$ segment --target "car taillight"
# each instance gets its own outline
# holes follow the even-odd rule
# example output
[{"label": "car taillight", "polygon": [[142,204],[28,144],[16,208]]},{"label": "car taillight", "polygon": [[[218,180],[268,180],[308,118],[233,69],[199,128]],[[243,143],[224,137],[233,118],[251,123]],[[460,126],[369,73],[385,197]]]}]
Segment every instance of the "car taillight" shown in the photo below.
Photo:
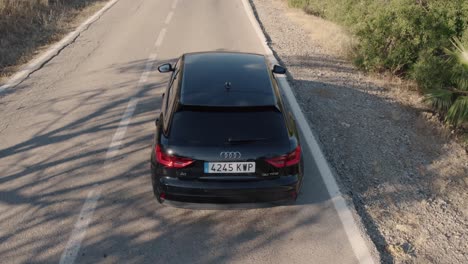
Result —
[{"label": "car taillight", "polygon": [[156,161],[168,168],[183,168],[193,163],[195,161],[194,160],[187,158],[179,157],[168,155],[162,152],[160,147],[158,144],[156,147]]},{"label": "car taillight", "polygon": [[266,159],[266,161],[270,164],[275,167],[280,168],[286,167],[298,164],[300,162],[301,154],[301,147],[297,146],[295,150],[292,152],[288,154],[277,157]]}]

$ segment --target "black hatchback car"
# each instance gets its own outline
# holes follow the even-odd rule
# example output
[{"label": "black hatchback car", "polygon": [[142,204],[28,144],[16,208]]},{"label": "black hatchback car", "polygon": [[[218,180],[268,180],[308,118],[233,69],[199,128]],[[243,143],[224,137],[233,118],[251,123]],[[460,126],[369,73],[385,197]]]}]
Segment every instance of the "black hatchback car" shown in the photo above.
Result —
[{"label": "black hatchback car", "polygon": [[167,89],[164,94],[160,117],[156,121],[156,130],[151,157],[151,169],[154,194],[160,203],[168,202],[173,205],[183,205],[187,203],[232,204],[285,202],[296,200],[303,177],[303,167],[299,138],[294,119],[283,103],[274,74],[284,74],[286,70],[276,64],[271,71],[264,55],[229,52],[204,52],[184,54],[175,65],[165,64],[158,67],[159,72],[172,72]]}]

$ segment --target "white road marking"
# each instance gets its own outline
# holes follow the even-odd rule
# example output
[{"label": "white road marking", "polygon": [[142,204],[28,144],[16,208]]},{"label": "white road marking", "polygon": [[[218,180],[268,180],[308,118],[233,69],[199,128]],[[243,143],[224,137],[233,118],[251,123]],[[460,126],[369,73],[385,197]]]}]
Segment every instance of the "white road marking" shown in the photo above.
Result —
[{"label": "white road marking", "polygon": [[96,190],[91,190],[88,194],[87,198],[83,206],[70,238],[66,246],[66,249],[63,253],[60,260],[59,264],[70,264],[74,262],[79,251],[81,243],[86,234],[87,229],[91,220],[99,198],[100,198],[101,192],[97,187]]},{"label": "white road marking", "polygon": [[169,24],[174,14],[174,13],[172,10],[167,16],[165,20],[165,24]]},{"label": "white road marking", "polygon": [[16,86],[25,80],[30,74],[39,69],[43,65],[57,55],[65,46],[69,45],[72,41],[78,37],[81,32],[82,32],[98,19],[119,0],[113,0],[109,2],[92,16],[75,29],[75,30],[67,35],[57,43],[48,49],[37,58],[33,60],[19,71],[12,76],[5,84],[0,86],[0,93],[2,93],[5,89],[12,88]]},{"label": "white road marking", "polygon": [[[340,192],[334,176],[322,151],[298,103],[285,76],[277,78],[294,115],[308,147],[310,150],[333,203],[348,238],[348,240],[359,263],[372,264],[374,263],[371,253],[359,230],[358,225]],[[248,0],[242,0],[245,9],[250,21],[254,28],[265,50],[266,55],[272,64],[279,64],[268,45],[265,37],[255,17],[252,9]]]},{"label": "white road marking", "polygon": [[359,263],[368,264],[375,263],[365,241],[361,234],[358,226],[339,189],[334,176],[322,151],[318,142],[312,132],[304,115],[301,110],[289,85],[285,77],[278,77],[278,81],[291,108],[308,147],[311,152],[326,187],[348,238],[349,244],[350,244]]},{"label": "white road marking", "polygon": [[[94,210],[102,192],[100,191],[99,185],[95,185],[92,190],[88,193],[88,197],[83,206],[81,212],[70,237],[60,259],[60,264],[73,264],[75,261],[90,222],[93,216]],[[129,124],[138,103],[138,97],[132,97],[127,105],[127,107],[120,121],[118,128],[114,134],[110,144],[106,153],[106,160],[104,166],[105,167],[111,164],[109,161],[118,154]],[[137,85],[137,92],[147,82],[149,74],[152,69],[157,57],[157,53],[152,53],[148,58],[143,72],[141,75]]]},{"label": "white road marking", "polygon": [[175,9],[177,5],[178,1],[179,0],[174,0],[173,4],[172,5],[172,9]]},{"label": "white road marking", "polygon": [[[132,97],[129,102],[119,124],[118,128],[115,133],[109,146],[106,155],[106,161],[110,160],[118,154],[122,142],[123,136],[124,138],[129,123],[132,116],[136,108],[138,101],[137,97]],[[157,54],[151,54],[148,59],[146,63],[144,71],[141,76],[138,82],[137,86],[137,90],[140,90],[142,86],[146,83],[150,72],[154,64]]]},{"label": "white road marking", "polygon": [[111,159],[117,155],[119,151],[122,141],[123,138],[127,130],[128,125],[130,122],[130,120],[133,115],[134,111],[135,111],[138,100],[134,97],[128,102],[127,108],[119,124],[119,126],[113,137],[110,145],[107,151],[106,156],[106,161]]},{"label": "white road marking", "polygon": [[[154,63],[154,61],[157,57],[157,54],[156,53],[152,53],[151,55],[150,53],[149,60],[153,62],[151,63]],[[148,66],[148,64],[145,66],[149,68],[148,70],[147,68],[147,71],[151,70],[151,67],[153,66]]]},{"label": "white road marking", "polygon": [[162,42],[163,41],[167,30],[165,29],[167,28],[163,28],[160,32],[157,39],[155,43],[155,47],[157,47],[161,46]]}]

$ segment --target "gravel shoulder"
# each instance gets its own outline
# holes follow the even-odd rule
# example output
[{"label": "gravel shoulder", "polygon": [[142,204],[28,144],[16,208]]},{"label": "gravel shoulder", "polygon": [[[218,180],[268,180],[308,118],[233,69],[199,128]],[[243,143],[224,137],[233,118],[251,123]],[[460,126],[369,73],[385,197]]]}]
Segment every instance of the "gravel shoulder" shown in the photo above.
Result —
[{"label": "gravel shoulder", "polygon": [[343,194],[352,201],[369,234],[380,253],[382,263],[468,263],[468,157],[465,149],[450,137],[450,131],[446,131],[439,123],[437,118],[424,111],[425,107],[420,96],[409,83],[366,75],[356,70],[351,63],[341,57],[346,46],[351,40],[344,31],[334,24],[306,14],[299,10],[289,9],[283,0],[251,0],[276,56],[289,70],[289,80],[311,127],[318,136],[327,159],[335,171]]}]

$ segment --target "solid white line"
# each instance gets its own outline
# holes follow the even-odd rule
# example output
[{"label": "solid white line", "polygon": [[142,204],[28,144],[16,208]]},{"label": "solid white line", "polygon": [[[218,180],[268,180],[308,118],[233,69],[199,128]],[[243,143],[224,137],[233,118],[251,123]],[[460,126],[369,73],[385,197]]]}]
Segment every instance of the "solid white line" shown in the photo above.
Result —
[{"label": "solid white line", "polygon": [[[360,263],[370,264],[374,263],[371,253],[359,230],[358,225],[340,192],[334,176],[322,151],[298,103],[286,78],[284,77],[277,78],[286,98],[295,117],[299,127],[316,163],[322,178],[330,196],[336,211],[344,228],[346,235],[356,257]],[[266,55],[272,64],[279,64],[268,45],[265,37],[255,17],[252,9],[247,0],[242,0],[245,9],[250,21],[254,28],[265,50]]]},{"label": "solid white line", "polygon": [[167,16],[165,20],[165,24],[169,24],[174,14],[174,13],[172,10]]},{"label": "solid white line", "polygon": [[178,1],[179,0],[174,0],[173,4],[172,5],[172,9],[175,9],[177,5]]},{"label": "solid white line", "polygon": [[54,57],[67,45],[68,45],[76,39],[82,31],[83,31],[87,28],[99,18],[119,0],[112,0],[92,16],[84,22],[72,32],[67,35],[59,42],[54,45],[37,58],[33,60],[28,64],[9,79],[4,85],[0,86],[0,93],[2,93],[5,89],[12,88],[16,86],[27,78],[30,74],[38,69],[48,61]]},{"label": "solid white line", "polygon": [[81,246],[81,242],[85,236],[90,222],[98,201],[100,197],[101,193],[99,189],[89,191],[86,201],[82,208],[79,216],[69,240],[66,246],[66,250],[63,252],[59,264],[70,264],[74,262]]},{"label": "solid white line", "polygon": [[165,29],[167,28],[163,28],[160,32],[155,43],[155,47],[157,47],[161,46],[163,40],[165,36],[167,30]]},{"label": "solid white line", "polygon": [[291,108],[308,147],[311,152],[315,162],[333,203],[341,222],[343,226],[349,242],[359,263],[374,263],[369,250],[362,236],[358,226],[339,189],[333,174],[315,137],[312,132],[304,115],[301,110],[289,85],[285,77],[279,77],[277,79]]}]

